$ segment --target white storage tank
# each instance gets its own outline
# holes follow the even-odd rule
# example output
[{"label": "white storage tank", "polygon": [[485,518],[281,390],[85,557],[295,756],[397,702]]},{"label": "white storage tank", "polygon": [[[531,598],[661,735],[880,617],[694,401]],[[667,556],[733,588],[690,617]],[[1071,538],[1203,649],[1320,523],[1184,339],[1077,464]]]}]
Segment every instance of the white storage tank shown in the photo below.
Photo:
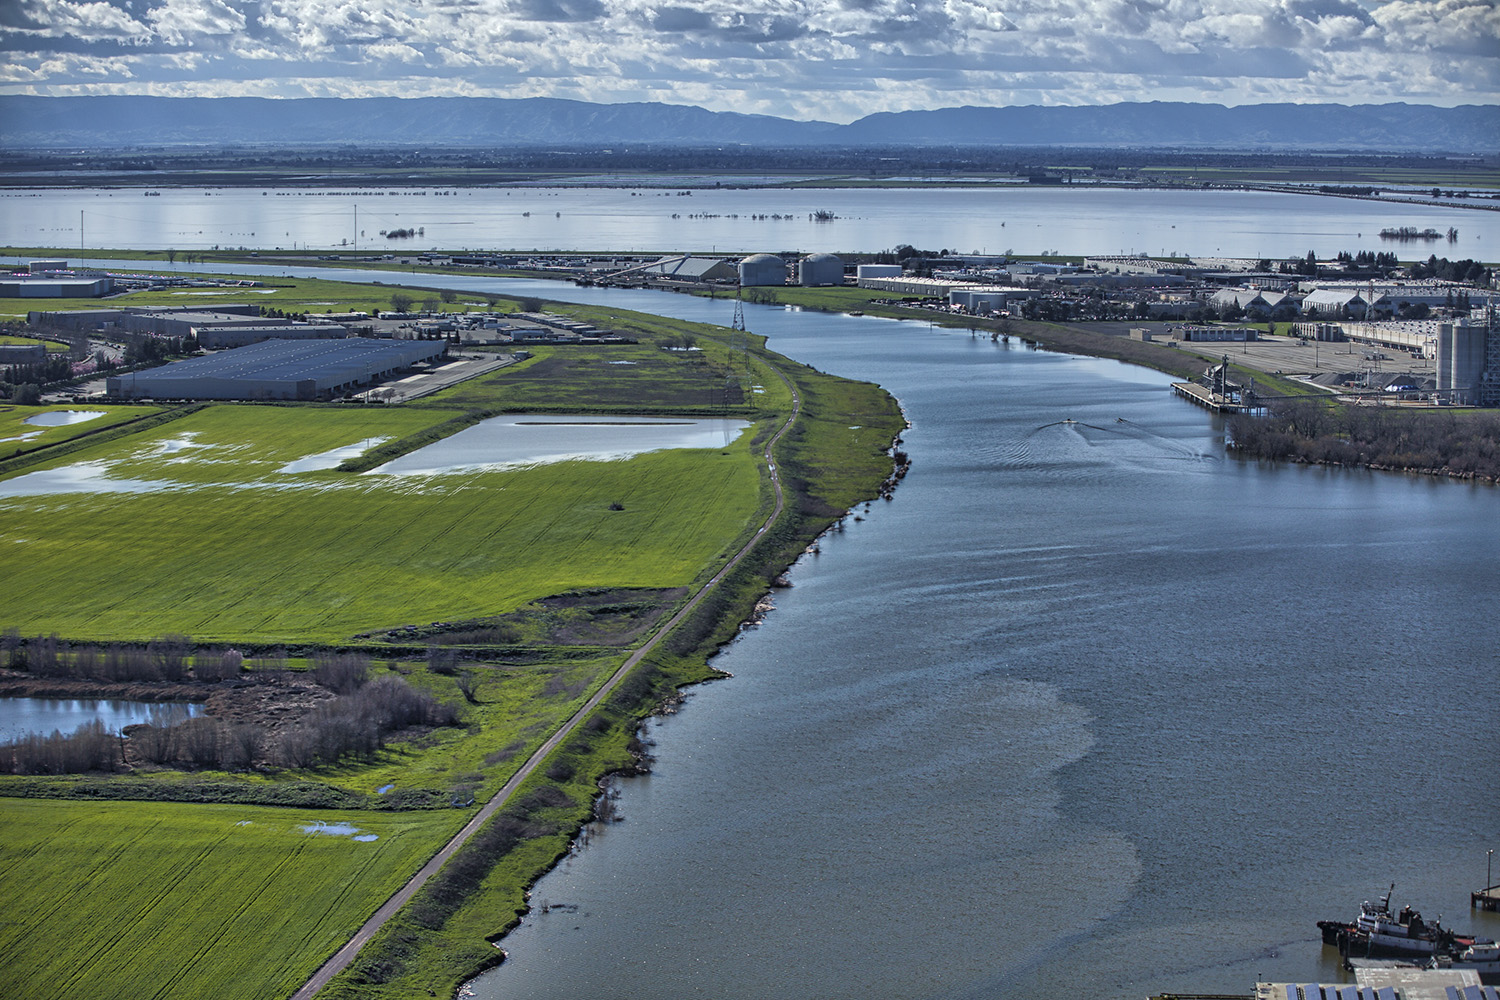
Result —
[{"label": "white storage tank", "polygon": [[758,253],[743,259],[739,264],[740,286],[779,286],[785,284],[787,273],[785,261],[778,256],[768,253]]},{"label": "white storage tank", "polygon": [[800,262],[799,275],[800,284],[805,287],[834,286],[842,286],[844,277],[844,265],[841,259],[829,253],[816,253],[807,256]]}]

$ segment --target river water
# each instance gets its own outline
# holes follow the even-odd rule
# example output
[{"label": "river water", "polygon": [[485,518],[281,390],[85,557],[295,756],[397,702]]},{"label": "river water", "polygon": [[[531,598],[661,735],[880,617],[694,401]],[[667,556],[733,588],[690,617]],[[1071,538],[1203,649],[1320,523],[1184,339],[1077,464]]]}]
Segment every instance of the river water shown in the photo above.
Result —
[{"label": "river water", "polygon": [[[49,189],[0,191],[0,246],[194,251],[215,248],[377,249],[397,253],[429,249],[685,252],[732,254],[757,251],[877,251],[905,243],[929,250],[1069,254],[1170,253],[1275,258],[1365,250],[1394,251],[1403,256],[1491,259],[1500,240],[1500,212],[1265,192],[1162,190],[1005,185],[991,188],[694,190],[691,194],[623,188],[480,188],[449,190],[184,189]],[[1458,242],[1393,243],[1379,238],[1381,228],[1458,229]],[[420,230],[420,235],[395,240],[381,235],[392,230]],[[833,212],[833,222],[814,221],[816,212]]]},{"label": "river water", "polygon": [[[885,384],[908,408],[914,469],[890,503],[877,502],[799,563],[769,618],[725,649],[716,662],[735,677],[694,690],[681,714],[650,726],[658,760],[652,776],[622,783],[621,823],[605,827],[534,889],[538,908],[502,943],[510,960],[470,985],[485,1000],[590,997],[1142,997],[1156,991],[1245,992],[1256,979],[1340,979],[1315,927],[1397,882],[1396,900],[1495,935],[1500,923],[1466,911],[1498,829],[1494,594],[1500,582],[1499,492],[1489,487],[1368,472],[1249,464],[1225,457],[1219,422],[1169,395],[1165,376],[1107,361],[1043,352],[912,324],[747,306],[750,328],[777,350],[825,370]],[[565,295],[704,319],[728,304],[641,292],[571,290]]]}]

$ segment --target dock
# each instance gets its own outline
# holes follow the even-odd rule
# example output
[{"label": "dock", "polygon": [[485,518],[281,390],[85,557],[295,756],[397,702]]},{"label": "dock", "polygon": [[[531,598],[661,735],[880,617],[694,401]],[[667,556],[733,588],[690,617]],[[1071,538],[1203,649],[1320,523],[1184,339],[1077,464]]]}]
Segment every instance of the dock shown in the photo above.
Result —
[{"label": "dock", "polygon": [[1485,911],[1494,912],[1500,911],[1500,885],[1494,885],[1471,893],[1471,909],[1478,908]]},{"label": "dock", "polygon": [[1239,413],[1252,409],[1241,404],[1237,396],[1228,396],[1215,392],[1204,386],[1193,382],[1174,382],[1171,387],[1175,394],[1195,404],[1219,413]]}]

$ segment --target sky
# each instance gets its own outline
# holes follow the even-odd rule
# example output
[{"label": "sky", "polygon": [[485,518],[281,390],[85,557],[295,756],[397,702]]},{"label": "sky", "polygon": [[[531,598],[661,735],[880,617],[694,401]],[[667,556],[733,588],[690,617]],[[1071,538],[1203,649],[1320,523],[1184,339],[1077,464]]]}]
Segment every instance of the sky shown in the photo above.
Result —
[{"label": "sky", "polygon": [[294,97],[429,96],[561,97],[606,103],[653,101],[846,123],[871,112],[976,105],[1084,105],[1156,100],[1220,103],[1347,103],[1500,104],[1500,0],[737,0],[205,0],[0,0],[0,93],[55,95],[127,94]]}]

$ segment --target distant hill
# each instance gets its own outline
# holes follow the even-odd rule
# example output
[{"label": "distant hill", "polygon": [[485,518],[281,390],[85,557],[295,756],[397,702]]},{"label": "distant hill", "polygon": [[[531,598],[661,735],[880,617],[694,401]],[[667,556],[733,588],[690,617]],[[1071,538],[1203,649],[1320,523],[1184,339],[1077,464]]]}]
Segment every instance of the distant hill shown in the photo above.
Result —
[{"label": "distant hill", "polygon": [[1477,106],[1448,108],[1414,105],[1258,105],[1227,108],[1219,105],[1158,102],[1076,107],[968,107],[873,114],[845,126],[654,103],[600,104],[557,99],[437,98],[314,99],[0,96],[0,142],[7,146],[100,149],[134,146],[253,144],[311,145],[546,146],[654,145],[847,146],[954,145],[1128,147],[1152,146],[1209,149],[1314,149],[1475,152],[1500,150],[1500,109]]}]

